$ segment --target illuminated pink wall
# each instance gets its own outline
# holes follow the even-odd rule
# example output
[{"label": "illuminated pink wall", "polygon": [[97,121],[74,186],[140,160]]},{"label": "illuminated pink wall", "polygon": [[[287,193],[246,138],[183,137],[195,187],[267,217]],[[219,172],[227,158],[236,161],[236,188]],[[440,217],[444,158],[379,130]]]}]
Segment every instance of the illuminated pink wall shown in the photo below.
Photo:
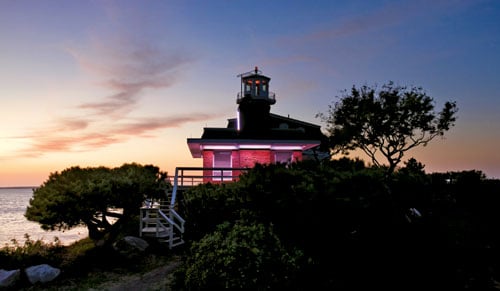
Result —
[{"label": "illuminated pink wall", "polygon": [[300,151],[293,151],[293,159],[294,163],[296,161],[302,161],[302,152]]},{"label": "illuminated pink wall", "polygon": [[[256,163],[263,164],[269,164],[275,162],[275,151],[269,150],[257,150],[253,149],[251,150],[232,150],[231,156],[232,168],[250,168],[254,167]],[[214,164],[214,152],[211,150],[205,150],[202,155],[203,157],[203,168],[212,168]],[[302,160],[302,152],[297,150],[292,152],[293,162]],[[213,175],[211,170],[204,170],[203,175],[207,177],[202,180],[205,182],[219,182],[217,181],[213,181],[209,176]],[[241,172],[239,171],[233,171],[233,176],[239,176]]]},{"label": "illuminated pink wall", "polygon": [[[239,151],[235,150],[233,151],[232,152],[232,167],[234,168],[238,168],[243,167],[240,162],[240,155]],[[235,176],[239,176],[241,173],[241,171],[233,171],[233,175]]]},{"label": "illuminated pink wall", "polygon": [[240,150],[239,152],[240,166],[242,167],[246,167],[250,168],[254,167],[256,163],[264,164],[268,164],[271,163],[272,155],[272,151],[270,150]]},{"label": "illuminated pink wall", "polygon": [[[214,156],[213,151],[203,151],[202,156],[203,154],[203,167],[205,168],[209,168],[213,167],[213,162]],[[203,170],[203,177],[204,175],[203,182],[205,183],[211,181],[212,179],[207,177],[212,175],[212,171],[208,170]]]}]

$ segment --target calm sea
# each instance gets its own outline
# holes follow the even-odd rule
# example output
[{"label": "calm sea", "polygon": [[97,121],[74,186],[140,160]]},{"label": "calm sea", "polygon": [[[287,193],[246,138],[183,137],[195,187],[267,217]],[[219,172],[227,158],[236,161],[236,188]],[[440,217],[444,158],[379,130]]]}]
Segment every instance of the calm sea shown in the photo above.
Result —
[{"label": "calm sea", "polygon": [[30,238],[34,240],[42,240],[46,242],[53,242],[55,237],[59,238],[63,245],[67,245],[84,238],[88,237],[88,230],[84,227],[80,227],[66,231],[46,231],[42,229],[38,223],[29,221],[24,216],[25,211],[33,194],[32,188],[0,188],[0,247],[4,247],[6,243],[12,245],[11,239],[16,239],[22,245],[25,241],[25,234],[29,234]]}]

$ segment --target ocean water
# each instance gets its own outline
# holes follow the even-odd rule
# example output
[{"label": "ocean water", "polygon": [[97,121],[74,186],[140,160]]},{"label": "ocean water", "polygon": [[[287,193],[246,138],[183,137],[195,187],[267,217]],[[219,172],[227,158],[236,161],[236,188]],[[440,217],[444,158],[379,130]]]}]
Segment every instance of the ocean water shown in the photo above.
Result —
[{"label": "ocean water", "polygon": [[42,229],[38,223],[27,220],[24,216],[26,209],[33,194],[32,188],[0,188],[0,248],[7,244],[12,245],[12,239],[16,239],[21,245],[25,243],[25,234],[28,234],[32,240],[42,240],[46,242],[54,242],[54,237],[58,237],[62,244],[68,245],[76,241],[88,237],[88,232],[86,227],[79,227],[65,231],[46,231]]}]

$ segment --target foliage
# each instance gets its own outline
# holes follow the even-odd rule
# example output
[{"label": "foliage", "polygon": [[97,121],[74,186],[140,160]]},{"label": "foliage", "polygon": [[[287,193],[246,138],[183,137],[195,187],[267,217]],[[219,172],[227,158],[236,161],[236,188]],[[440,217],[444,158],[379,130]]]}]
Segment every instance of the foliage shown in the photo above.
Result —
[{"label": "foliage", "polygon": [[[243,176],[239,182],[228,185],[203,185],[195,188],[186,196],[189,216],[195,226],[205,230],[196,234],[200,239],[193,240],[182,268],[177,274],[178,285],[174,290],[231,289],[341,290],[396,287],[402,291],[410,285],[416,289],[427,289],[431,285],[443,289],[463,289],[490,290],[499,277],[500,217],[500,180],[487,179],[480,170],[426,174],[422,164],[412,158],[388,180],[379,168],[367,168],[359,161],[343,159],[320,163],[305,162],[288,165],[259,165]],[[0,268],[11,269],[48,261],[57,267],[64,266],[65,276],[69,273],[77,276],[90,268],[103,269],[120,263],[109,249],[95,248],[89,240],[65,248],[59,247],[56,240],[50,249],[40,242],[28,241],[27,245],[0,249]],[[417,208],[421,216],[406,220],[407,208]],[[466,255],[470,249],[493,250],[483,256],[475,252],[473,257]],[[212,218],[219,226],[209,225]],[[86,277],[98,278],[100,274]]]},{"label": "foliage", "polygon": [[186,227],[187,231],[185,235],[186,240],[197,240],[214,231],[216,226],[226,221],[234,221],[239,218],[239,210],[243,208],[245,197],[240,190],[239,183],[225,184],[214,184],[209,183],[205,184],[201,184],[188,190],[180,202],[181,204],[182,215],[186,221]]},{"label": "foliage", "polygon": [[[249,213],[261,222],[274,225],[276,232],[282,237],[290,240],[299,247],[315,252],[317,248],[317,242],[328,244],[332,242],[327,235],[338,232],[339,236],[333,244],[347,244],[351,240],[349,233],[358,228],[362,215],[367,214],[366,210],[375,205],[382,206],[381,200],[387,199],[387,190],[384,183],[384,173],[377,169],[366,169],[361,161],[343,158],[339,160],[327,161],[320,164],[312,161],[297,163],[290,166],[282,165],[257,165],[241,178],[239,182],[231,184],[210,184],[200,185],[191,189],[186,193],[182,206],[187,223],[185,236],[189,240],[198,239],[213,231],[216,225],[228,221],[234,221],[241,218],[241,213]],[[324,233],[324,228],[331,228],[331,233]],[[300,229],[303,235],[297,236],[296,229]]]},{"label": "foliage", "polygon": [[399,86],[389,82],[380,89],[363,86],[359,88],[353,87],[350,92],[345,91],[339,102],[329,106],[327,113],[321,113],[317,114],[327,125],[327,129],[330,139],[330,145],[335,153],[341,152],[346,153],[351,150],[358,148],[369,156],[374,165],[382,166],[379,155],[380,153],[388,162],[388,173],[392,173],[401,161],[406,151],[418,146],[425,145],[437,136],[441,136],[453,126],[456,119],[457,108],[455,102],[446,102],[440,112],[434,112],[433,98],[427,95],[422,88]]},{"label": "foliage", "polygon": [[497,208],[500,203],[500,180],[488,180],[481,171],[472,170],[458,172],[436,173],[431,174],[431,185],[433,192],[433,209],[436,220],[432,222],[436,228],[442,244],[448,247],[500,247],[500,236],[496,230],[500,227],[500,215]]},{"label": "foliage", "polygon": [[212,290],[231,289],[258,290],[282,288],[289,289],[294,286],[289,283],[295,281],[290,277],[297,273],[302,257],[301,252],[296,250],[287,250],[278,237],[274,234],[272,229],[262,224],[244,222],[240,221],[233,225],[228,222],[219,225],[215,231],[192,245],[191,252],[195,255],[188,258],[186,264],[186,270],[185,285],[188,290]]},{"label": "foliage", "polygon": [[[325,257],[323,250],[335,250],[335,246],[340,247],[351,244],[354,238],[351,233],[358,230],[362,221],[369,220],[373,221],[374,217],[366,217],[377,213],[370,214],[368,210],[384,206],[381,202],[387,199],[388,194],[384,182],[383,172],[376,169],[360,168],[355,160],[350,164],[343,160],[326,162],[321,164],[309,163],[298,163],[288,167],[277,165],[257,166],[246,175],[241,177],[240,184],[246,196],[250,198],[249,207],[262,221],[274,225],[276,232],[283,238],[294,243],[312,256]],[[297,235],[297,230],[301,230],[301,235]]]},{"label": "foliage", "polygon": [[[86,225],[89,231],[89,237],[93,239],[99,239],[112,230],[113,226],[107,218],[112,217],[119,219],[114,225],[120,225],[120,220],[130,219],[132,214],[136,213],[142,202],[148,196],[158,197],[163,194],[169,185],[165,180],[166,174],[159,171],[157,167],[148,165],[144,166],[136,164],[125,164],[120,167],[111,169],[103,167],[89,168],[72,167],[59,172],[51,173],[47,181],[34,191],[33,197],[30,201],[25,214],[28,220],[39,222],[43,228],[49,230],[60,229],[69,229],[78,225]],[[117,208],[122,209],[122,214],[112,210]]]},{"label": "foliage", "polygon": [[130,215],[137,212],[137,210],[146,197],[157,199],[160,198],[165,198],[166,192],[170,186],[166,180],[167,173],[160,171],[158,167],[150,165],[142,166],[134,163],[132,164],[126,164],[112,170],[112,185],[113,203],[116,203],[116,207],[124,209],[124,215]]},{"label": "foliage", "polygon": [[17,240],[13,239],[11,245],[7,245],[0,249],[0,269],[14,269],[42,263],[53,263],[58,261],[63,248],[58,238],[55,238],[53,242],[47,243],[41,240],[32,240],[28,234],[25,234],[25,241],[22,246]]},{"label": "foliage", "polygon": [[[189,275],[191,289],[209,288],[216,278],[224,282],[228,272],[236,279],[238,273],[230,271],[250,265],[256,257],[241,251],[243,257],[235,256],[228,250],[229,246],[238,246],[229,243],[230,234],[210,225],[211,217],[218,224],[225,220],[223,229],[237,226],[239,220],[252,221],[251,225],[272,226],[272,232],[287,249],[300,250],[303,254],[297,273],[290,274],[289,281],[293,289],[343,289],[393,285],[403,290],[410,283],[424,290],[429,284],[460,289],[465,286],[485,287],[491,284],[494,272],[499,272],[498,256],[487,257],[480,265],[476,259],[459,256],[445,257],[448,253],[458,249],[479,248],[498,249],[500,245],[500,212],[496,209],[500,203],[500,180],[488,180],[481,171],[469,171],[425,174],[424,165],[413,159],[409,160],[388,179],[383,169],[376,167],[368,168],[358,161],[344,158],[320,163],[302,162],[289,165],[258,165],[241,177],[239,182],[229,185],[204,185],[193,189],[186,197],[190,223],[204,229],[195,235],[200,238],[206,235],[200,242],[194,242],[186,262],[186,267],[196,266]],[[218,257],[230,257],[226,267],[219,270],[221,277],[210,269],[211,265],[221,266],[223,261],[217,262]],[[248,278],[231,281],[232,286],[246,283]],[[236,257],[242,266],[229,264]],[[184,269],[179,278],[184,282],[187,273]],[[261,250],[266,250],[270,246],[264,244]]]},{"label": "foliage", "polygon": [[109,247],[97,247],[93,241],[87,238],[66,246],[61,244],[57,239],[49,243],[40,240],[32,241],[27,234],[25,244],[20,244],[16,241],[0,249],[0,269],[11,270],[20,269],[39,264],[48,264],[61,270],[61,274],[56,280],[46,283],[31,284],[23,271],[20,280],[15,286],[6,289],[0,287],[1,290],[106,290],[115,288],[114,285],[124,286],[123,277],[130,282],[134,275],[143,274],[157,268],[164,268],[166,264],[176,259],[169,254],[165,255],[165,249],[153,251],[149,248],[147,252],[134,264],[118,255],[116,251]]},{"label": "foliage", "polygon": [[[311,288],[311,278],[323,278],[330,277],[339,264],[338,256],[346,253],[346,249],[359,242],[360,233],[364,236],[377,236],[376,230],[383,228],[390,218],[383,210],[388,193],[384,183],[385,179],[384,172],[376,168],[368,169],[358,160],[352,161],[345,158],[339,160],[327,161],[323,163],[305,162],[288,165],[257,165],[246,174],[240,177],[240,181],[230,185],[201,185],[190,190],[186,197],[186,212],[190,214],[185,219],[197,227],[202,226],[203,231],[188,229],[188,232],[196,232],[193,238],[212,233],[216,224],[226,221],[232,224],[235,220],[247,218],[261,224],[273,227],[273,231],[286,245],[302,250],[310,262],[301,271],[301,276],[295,277],[294,284],[305,284]],[[197,257],[202,255],[199,249],[192,256]],[[301,281],[298,277],[307,278],[307,283]],[[325,267],[333,260],[330,267]]]},{"label": "foliage", "polygon": [[392,177],[390,186],[391,190],[392,198],[400,208],[400,211],[405,212],[412,208],[421,209],[428,207],[431,199],[430,180],[424,169],[425,165],[419,162],[416,159],[412,158],[405,162],[405,166],[396,171]]},{"label": "foliage", "polygon": [[[0,248],[0,269],[19,269],[28,267],[33,265],[44,264],[49,264],[56,267],[61,268],[67,273],[74,272],[78,273],[82,271],[82,267],[79,263],[85,260],[85,257],[95,248],[95,244],[89,239],[82,239],[68,246],[62,245],[58,238],[54,238],[54,242],[47,242],[40,240],[33,241],[28,234],[25,234],[26,241],[22,244],[13,239],[12,243]],[[85,262],[85,265],[89,266],[89,262]]]}]

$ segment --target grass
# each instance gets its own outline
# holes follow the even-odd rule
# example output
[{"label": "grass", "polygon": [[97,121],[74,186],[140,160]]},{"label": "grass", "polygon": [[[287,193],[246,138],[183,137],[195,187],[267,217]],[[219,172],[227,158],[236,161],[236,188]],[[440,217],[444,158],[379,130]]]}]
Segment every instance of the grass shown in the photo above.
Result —
[{"label": "grass", "polygon": [[85,290],[94,289],[106,282],[120,282],[122,277],[137,274],[142,274],[169,263],[173,258],[167,247],[152,245],[151,250],[140,257],[133,259],[127,259],[121,256],[110,246],[97,247],[92,240],[86,238],[64,247],[57,238],[51,243],[31,240],[27,234],[24,246],[15,241],[11,244],[0,249],[0,269],[12,270],[17,269],[23,269],[30,266],[40,264],[48,264],[61,270],[61,275],[51,283],[31,285],[23,273],[20,283],[12,290]]}]

